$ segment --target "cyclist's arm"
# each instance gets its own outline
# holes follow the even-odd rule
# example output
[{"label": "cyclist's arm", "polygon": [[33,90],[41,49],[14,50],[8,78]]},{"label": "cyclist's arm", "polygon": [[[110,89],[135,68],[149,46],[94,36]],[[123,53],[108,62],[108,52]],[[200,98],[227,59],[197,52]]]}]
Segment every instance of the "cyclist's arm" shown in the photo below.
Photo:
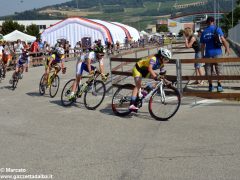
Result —
[{"label": "cyclist's arm", "polygon": [[61,68],[64,69],[65,67],[65,63],[64,65],[65,59],[64,57],[61,61]]},{"label": "cyclist's arm", "polygon": [[91,59],[89,57],[86,61],[89,74],[90,72],[91,74]]},{"label": "cyclist's arm", "polygon": [[153,69],[153,65],[151,64],[148,66],[148,70],[152,77],[155,79],[157,76]]},{"label": "cyclist's arm", "polygon": [[48,60],[47,73],[49,73],[51,69],[52,60],[53,62],[54,58],[52,57],[51,56]]}]

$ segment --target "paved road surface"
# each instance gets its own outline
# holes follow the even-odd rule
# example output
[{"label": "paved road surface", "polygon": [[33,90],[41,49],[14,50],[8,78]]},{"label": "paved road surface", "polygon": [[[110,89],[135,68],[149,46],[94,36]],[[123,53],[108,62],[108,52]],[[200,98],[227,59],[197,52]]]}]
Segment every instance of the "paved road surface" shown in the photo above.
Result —
[{"label": "paved road surface", "polygon": [[[10,90],[8,85],[9,75],[0,85],[0,145],[1,149],[0,158],[0,176],[6,174],[51,174],[55,180],[91,180],[95,179],[104,180],[112,179],[147,180],[177,180],[206,180],[217,180],[221,179],[232,180],[238,180],[240,176],[240,121],[239,102],[198,99],[194,98],[184,98],[180,109],[172,119],[166,122],[159,122],[152,119],[148,113],[145,105],[139,114],[124,118],[114,116],[109,106],[112,97],[108,96],[97,110],[93,111],[86,110],[82,103],[66,109],[60,105],[60,92],[53,100],[47,96],[38,96],[38,84],[44,67],[37,67],[30,70],[19,83],[15,91]],[[74,71],[69,69],[74,69],[75,63],[70,61],[67,65],[68,75],[61,75],[61,82],[60,91],[67,80],[74,76]],[[24,173],[4,173],[5,168],[23,168],[28,171]]]}]

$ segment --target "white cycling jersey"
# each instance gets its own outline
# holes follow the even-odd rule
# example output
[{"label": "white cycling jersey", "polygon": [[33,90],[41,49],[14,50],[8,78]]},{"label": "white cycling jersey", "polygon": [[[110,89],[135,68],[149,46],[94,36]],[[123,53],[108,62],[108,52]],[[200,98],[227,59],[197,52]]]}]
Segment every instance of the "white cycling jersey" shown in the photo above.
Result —
[{"label": "white cycling jersey", "polygon": [[78,62],[84,62],[89,59],[91,60],[91,63],[95,63],[97,61],[95,52],[90,52],[88,53],[84,53],[78,58]]}]

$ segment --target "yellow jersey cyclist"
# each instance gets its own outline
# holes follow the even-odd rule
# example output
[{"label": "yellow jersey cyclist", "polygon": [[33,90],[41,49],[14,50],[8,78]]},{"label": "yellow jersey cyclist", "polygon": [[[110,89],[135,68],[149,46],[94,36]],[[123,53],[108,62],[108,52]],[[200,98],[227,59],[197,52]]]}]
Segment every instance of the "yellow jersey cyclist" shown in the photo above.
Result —
[{"label": "yellow jersey cyclist", "polygon": [[103,81],[106,81],[108,76],[108,74],[105,75],[104,73],[104,69],[103,58],[104,54],[103,50],[99,50],[99,48],[95,48],[93,49],[89,49],[89,52],[83,52],[79,58],[78,59],[76,66],[76,78],[74,82],[72,87],[72,91],[70,95],[69,100],[71,100],[75,99],[77,86],[79,83],[82,77],[83,71],[85,71],[89,73],[90,74],[91,74],[95,71],[92,71],[97,67],[95,67],[90,64],[97,62],[98,60],[99,64],[99,67],[101,75]]},{"label": "yellow jersey cyclist", "polygon": [[[47,84],[49,75],[49,71],[50,72],[52,68],[55,68],[57,73],[62,69],[62,73],[65,74],[66,70],[65,66],[64,65],[64,57],[65,59],[64,53],[65,53],[63,48],[61,47],[57,47],[54,53],[50,55],[47,59],[45,67],[45,83],[43,84]],[[60,63],[61,63],[61,67],[57,64]]]},{"label": "yellow jersey cyclist", "polygon": [[158,79],[158,75],[154,70],[160,69],[160,73],[163,74],[166,72],[164,68],[164,59],[167,60],[171,59],[172,55],[170,51],[169,50],[164,48],[160,48],[160,50],[155,55],[145,58],[142,59],[137,62],[132,71],[135,82],[135,88],[133,89],[130,106],[129,105],[129,110],[133,111],[137,111],[138,109],[138,107],[136,107],[136,101],[138,92],[141,87],[142,81],[142,77],[147,78],[151,77],[152,78],[156,80]]}]

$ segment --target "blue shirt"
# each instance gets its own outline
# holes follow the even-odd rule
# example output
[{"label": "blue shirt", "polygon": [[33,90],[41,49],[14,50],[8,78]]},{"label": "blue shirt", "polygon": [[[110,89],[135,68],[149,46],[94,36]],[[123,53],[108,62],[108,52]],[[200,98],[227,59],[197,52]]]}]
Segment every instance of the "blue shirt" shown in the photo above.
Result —
[{"label": "blue shirt", "polygon": [[[214,45],[214,38],[213,38],[216,27],[215,25],[211,25],[207,27],[203,32],[200,39],[200,43],[202,43],[206,45],[205,50],[205,56],[203,56],[207,58],[211,57],[214,57],[218,55],[222,55],[222,50],[220,46],[220,48],[216,48]],[[222,37],[223,36],[223,32],[222,32],[221,28],[218,27],[217,30],[218,35]]]}]

